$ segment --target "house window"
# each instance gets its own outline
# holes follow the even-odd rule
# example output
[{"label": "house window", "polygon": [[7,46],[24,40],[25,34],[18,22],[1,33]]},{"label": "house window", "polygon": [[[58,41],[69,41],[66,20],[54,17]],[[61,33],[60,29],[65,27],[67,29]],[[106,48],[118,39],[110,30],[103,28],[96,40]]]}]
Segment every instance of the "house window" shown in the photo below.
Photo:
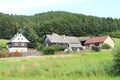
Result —
[{"label": "house window", "polygon": [[18,43],[18,46],[21,46],[21,43]]},{"label": "house window", "polygon": [[77,51],[77,47],[72,47],[73,52],[74,51]]},{"label": "house window", "polygon": [[14,46],[18,46],[18,43],[14,43]]},{"label": "house window", "polygon": [[99,43],[95,43],[95,46],[99,46]]},{"label": "house window", "polygon": [[21,43],[21,46],[26,46],[26,44],[25,43]]},{"label": "house window", "polygon": [[19,41],[19,38],[18,39]]}]

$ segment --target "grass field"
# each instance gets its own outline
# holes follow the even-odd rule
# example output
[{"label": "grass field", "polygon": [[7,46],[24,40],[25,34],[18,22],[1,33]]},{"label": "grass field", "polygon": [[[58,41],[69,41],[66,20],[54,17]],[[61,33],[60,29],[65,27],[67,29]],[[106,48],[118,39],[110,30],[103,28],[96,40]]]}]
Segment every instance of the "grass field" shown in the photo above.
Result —
[{"label": "grass field", "polygon": [[75,53],[77,54],[58,55],[48,56],[43,56],[35,58],[14,58],[10,60],[0,60],[0,80],[119,80],[120,78],[120,77],[111,77],[111,65],[113,64],[112,59],[112,53],[110,52],[93,52],[91,53],[81,54]]},{"label": "grass field", "polygon": [[[30,57],[22,58],[10,58],[0,59],[0,80],[120,80],[120,77],[114,77],[111,70],[113,63],[113,55],[111,51],[102,51],[100,52],[94,52],[80,53],[61,55],[52,55],[46,56],[46,55],[35,58],[28,58]],[[1,44],[4,48],[6,45],[5,45],[7,41],[8,40],[0,40],[0,46]],[[119,39],[116,39],[115,37],[116,45],[118,41],[119,43]]]}]

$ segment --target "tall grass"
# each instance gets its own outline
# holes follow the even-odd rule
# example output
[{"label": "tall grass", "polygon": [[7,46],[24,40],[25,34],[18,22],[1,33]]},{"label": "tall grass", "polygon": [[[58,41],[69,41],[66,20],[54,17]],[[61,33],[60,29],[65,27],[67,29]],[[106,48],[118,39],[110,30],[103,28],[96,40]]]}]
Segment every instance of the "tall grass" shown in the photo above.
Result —
[{"label": "tall grass", "polygon": [[[75,79],[74,78],[79,80],[81,78],[86,78],[86,80],[90,77],[96,78],[97,77],[109,77],[111,76],[107,73],[111,73],[111,70],[110,70],[112,62],[111,56],[111,52],[107,52],[103,53],[99,52],[101,53],[86,54],[82,55],[78,54],[77,55],[55,56],[49,56],[45,58],[41,58],[25,59],[21,59],[6,61],[0,61],[0,76],[5,77],[13,77],[26,79],[36,80],[40,78],[46,79],[46,80],[50,79],[65,80]],[[104,54],[104,58],[103,56]],[[99,56],[101,57],[98,57]]]}]

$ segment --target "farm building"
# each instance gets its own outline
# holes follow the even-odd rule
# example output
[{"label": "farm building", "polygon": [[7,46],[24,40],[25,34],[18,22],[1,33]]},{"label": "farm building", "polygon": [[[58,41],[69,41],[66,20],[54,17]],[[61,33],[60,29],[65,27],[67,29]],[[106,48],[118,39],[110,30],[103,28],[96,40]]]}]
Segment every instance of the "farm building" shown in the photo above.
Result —
[{"label": "farm building", "polygon": [[52,45],[59,45],[63,50],[68,49],[72,51],[76,51],[77,50],[78,51],[84,48],[82,47],[80,41],[75,37],[71,36],[59,35],[55,33],[51,34],[53,35],[46,35],[44,41],[44,46],[47,46],[45,47]]},{"label": "farm building", "polygon": [[85,44],[87,47],[96,46],[101,47],[103,43],[105,43],[111,46],[111,48],[114,48],[114,43],[113,39],[109,36],[98,36],[100,37],[95,37],[87,39],[87,42],[86,40]]}]

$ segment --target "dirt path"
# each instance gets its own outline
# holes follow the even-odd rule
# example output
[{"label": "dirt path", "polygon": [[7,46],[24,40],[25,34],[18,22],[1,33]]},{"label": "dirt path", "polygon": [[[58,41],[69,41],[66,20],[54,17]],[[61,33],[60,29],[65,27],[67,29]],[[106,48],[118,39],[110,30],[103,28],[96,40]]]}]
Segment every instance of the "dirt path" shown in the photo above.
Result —
[{"label": "dirt path", "polygon": [[36,58],[45,59],[50,59],[63,58],[68,58],[75,57],[75,55],[69,55],[71,54],[67,55],[51,55],[39,56],[31,56],[19,57],[14,57],[4,58],[0,58],[0,61],[6,61],[11,60],[15,60],[28,59],[38,59]]}]

